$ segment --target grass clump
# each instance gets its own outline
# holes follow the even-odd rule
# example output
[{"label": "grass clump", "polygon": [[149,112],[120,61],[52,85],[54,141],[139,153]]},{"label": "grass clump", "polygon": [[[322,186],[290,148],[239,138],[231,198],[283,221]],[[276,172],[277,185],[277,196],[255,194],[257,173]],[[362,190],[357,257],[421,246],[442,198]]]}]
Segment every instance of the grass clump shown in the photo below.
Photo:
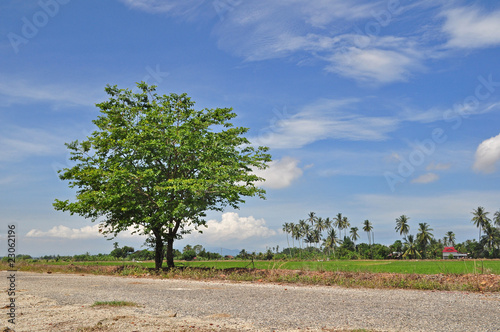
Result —
[{"label": "grass clump", "polygon": [[97,301],[91,306],[93,307],[97,307],[108,306],[112,307],[125,306],[137,306],[137,304],[133,302],[123,301]]}]

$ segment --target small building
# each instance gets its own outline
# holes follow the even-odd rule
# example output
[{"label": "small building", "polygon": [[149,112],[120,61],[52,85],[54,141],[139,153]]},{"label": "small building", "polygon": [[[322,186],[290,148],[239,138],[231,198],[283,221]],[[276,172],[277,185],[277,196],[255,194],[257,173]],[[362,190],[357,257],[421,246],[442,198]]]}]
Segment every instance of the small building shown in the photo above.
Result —
[{"label": "small building", "polygon": [[403,252],[394,252],[390,253],[387,257],[389,259],[401,259],[403,256]]},{"label": "small building", "polygon": [[453,257],[453,259],[466,258],[467,258],[467,254],[459,253],[458,252],[454,247],[445,247],[443,250],[443,259],[449,259],[451,254]]}]

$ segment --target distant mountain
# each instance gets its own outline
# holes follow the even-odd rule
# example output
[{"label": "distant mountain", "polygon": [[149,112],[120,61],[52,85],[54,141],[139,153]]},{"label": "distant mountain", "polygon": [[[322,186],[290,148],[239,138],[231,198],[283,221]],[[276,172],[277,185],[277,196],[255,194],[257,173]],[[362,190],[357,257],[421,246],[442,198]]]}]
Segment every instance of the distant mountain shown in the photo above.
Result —
[{"label": "distant mountain", "polygon": [[221,250],[222,252],[222,256],[224,256],[229,255],[234,256],[238,255],[241,250],[239,249],[232,249],[212,247],[208,247],[204,249],[208,252],[212,252],[221,254]]}]

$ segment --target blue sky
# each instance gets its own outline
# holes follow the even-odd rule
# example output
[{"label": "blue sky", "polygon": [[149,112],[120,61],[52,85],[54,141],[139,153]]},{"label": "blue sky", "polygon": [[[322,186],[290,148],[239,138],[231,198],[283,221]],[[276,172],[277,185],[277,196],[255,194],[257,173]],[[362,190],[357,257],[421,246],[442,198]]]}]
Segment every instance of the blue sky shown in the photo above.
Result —
[{"label": "blue sky", "polygon": [[323,217],[333,217],[339,212],[348,217],[352,226],[360,227],[365,218],[373,222],[376,242],[390,244],[400,237],[394,232],[395,218],[403,214],[410,216],[410,233],[415,233],[420,222],[428,222],[439,239],[449,230],[455,232],[458,242],[477,237],[477,230],[470,221],[472,210],[483,205],[491,214],[500,208],[499,172],[500,148],[500,6],[497,1],[385,1],[289,0],[285,1],[201,0],[166,1],[154,0],[56,0],[24,1],[4,0],[0,5],[0,208],[3,235],[9,223],[16,223],[19,230],[19,252],[35,255],[110,252],[114,241],[139,248],[145,239],[125,234],[112,241],[105,240],[89,220],[53,210],[53,199],[70,199],[75,196],[55,171],[69,165],[64,143],[85,138],[93,129],[91,121],[100,114],[94,104],[105,100],[105,84],[133,89],[139,80],[157,85],[160,93],[188,93],[199,108],[233,107],[238,116],[235,123],[250,128],[249,137],[255,143],[270,146],[274,161],[263,175],[266,179],[267,200],[249,199],[239,210],[208,214],[209,226],[203,234],[191,234],[175,245],[180,249],[187,243],[226,248],[264,251],[267,247],[286,246],[286,237],[281,231],[283,222],[297,222],[312,211]]}]

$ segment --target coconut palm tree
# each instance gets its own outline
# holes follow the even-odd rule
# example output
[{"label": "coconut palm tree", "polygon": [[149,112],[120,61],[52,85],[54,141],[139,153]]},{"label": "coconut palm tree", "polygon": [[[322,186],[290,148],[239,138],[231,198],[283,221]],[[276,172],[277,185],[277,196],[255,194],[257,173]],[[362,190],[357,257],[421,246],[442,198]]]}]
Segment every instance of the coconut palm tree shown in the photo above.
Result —
[{"label": "coconut palm tree", "polygon": [[303,239],[306,243],[310,243],[313,241],[310,241],[311,237],[311,226],[308,224],[304,222],[304,223],[302,226],[302,235]]},{"label": "coconut palm tree", "polygon": [[433,239],[433,235],[434,234],[430,233],[433,229],[429,227],[430,226],[426,223],[419,223],[419,233],[417,233],[417,240],[421,247],[422,247],[423,256],[425,259],[426,255],[426,250],[427,246],[431,241]]},{"label": "coconut palm tree", "polygon": [[302,220],[299,220],[299,223],[295,225],[295,238],[298,242],[299,244],[299,246],[302,250],[302,242],[301,240],[303,236],[303,225],[306,223]]},{"label": "coconut palm tree", "polygon": [[373,229],[371,222],[369,220],[365,220],[364,223],[363,231],[367,232],[368,238],[368,244],[371,245],[370,233]]},{"label": "coconut palm tree", "polygon": [[336,217],[334,219],[334,226],[338,228],[339,230],[339,237],[341,234],[343,222],[342,219],[343,221],[342,213],[338,213]]},{"label": "coconut palm tree", "polygon": [[350,237],[353,241],[355,246],[356,246],[356,242],[358,238],[359,240],[358,227],[352,227],[350,230]]},{"label": "coconut palm tree", "polygon": [[499,228],[500,226],[500,210],[496,212],[495,211],[494,218],[494,222]]},{"label": "coconut palm tree", "polygon": [[484,234],[480,242],[490,250],[494,248],[495,243],[500,244],[500,230],[489,223],[486,223],[484,227],[485,235]]},{"label": "coconut palm tree", "polygon": [[329,218],[325,219],[318,217],[315,222],[314,227],[316,242],[317,245],[321,239],[321,232],[322,234],[324,230],[329,228],[330,226],[330,220]]},{"label": "coconut palm tree", "polygon": [[333,249],[335,255],[335,248],[340,242],[339,238],[338,238],[336,233],[335,228],[331,227],[328,232],[327,238],[325,239],[324,240],[324,244],[325,248],[328,248],[330,256],[331,252],[330,250]]},{"label": "coconut palm tree", "polygon": [[290,241],[288,239],[288,234],[292,233],[292,223],[289,223],[287,222],[283,224],[283,232],[287,233],[286,234],[286,242],[288,245],[288,249],[290,253],[290,257],[292,257],[292,251],[290,249]]},{"label": "coconut palm tree", "polygon": [[447,239],[447,243],[451,246],[455,246],[455,235],[452,231],[448,231],[446,234],[445,238]]},{"label": "coconut palm tree", "polygon": [[410,218],[405,215],[402,215],[398,218],[396,218],[396,225],[395,230],[401,234],[399,235],[403,235],[404,233],[405,237],[409,232],[410,227],[409,226],[408,222]]},{"label": "coconut palm tree", "polygon": [[291,233],[290,223],[285,222],[282,226],[284,227],[282,229],[286,234],[288,247],[290,248],[289,244],[289,240],[288,236],[290,232]]},{"label": "coconut palm tree", "polygon": [[332,226],[332,224],[333,220],[332,220],[328,217],[325,219],[323,219],[324,223],[324,228],[325,226],[324,230],[327,230],[331,228]]},{"label": "coconut palm tree", "polygon": [[346,235],[347,230],[350,226],[350,223],[347,217],[344,216],[342,219],[342,223],[343,227],[342,227],[344,230],[344,238]]},{"label": "coconut palm tree", "polygon": [[295,236],[294,235],[295,224],[291,222],[289,224],[289,232],[291,236],[292,240],[292,247],[295,248],[294,243]]},{"label": "coconut palm tree", "polygon": [[474,224],[475,226],[479,228],[479,242],[481,238],[481,230],[484,229],[485,225],[491,221],[487,216],[490,212],[486,212],[484,208],[480,206],[475,210],[472,211],[473,217],[471,220]]},{"label": "coconut palm tree", "polygon": [[308,216],[308,219],[305,221],[308,221],[311,225],[311,227],[315,227],[314,226],[318,218],[315,214],[315,212],[310,212]]},{"label": "coconut palm tree", "polygon": [[404,238],[406,250],[403,256],[405,258],[409,256],[409,258],[420,257],[422,257],[421,256],[417,249],[417,243],[416,243],[413,235],[408,235],[408,236]]}]

